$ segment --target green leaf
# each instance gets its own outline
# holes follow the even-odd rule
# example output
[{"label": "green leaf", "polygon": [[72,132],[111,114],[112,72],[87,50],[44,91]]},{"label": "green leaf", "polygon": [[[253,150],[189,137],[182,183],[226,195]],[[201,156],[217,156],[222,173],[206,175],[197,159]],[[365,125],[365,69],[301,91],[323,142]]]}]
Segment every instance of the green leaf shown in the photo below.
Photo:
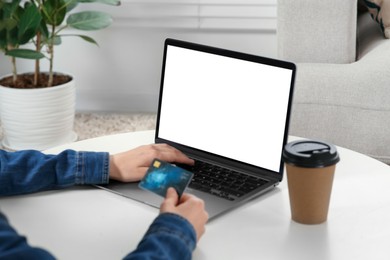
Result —
[{"label": "green leaf", "polygon": [[45,35],[41,35],[41,44],[42,46],[46,45],[48,46],[53,45],[57,46],[62,44],[62,40],[60,35],[56,35],[51,37],[46,37]]},{"label": "green leaf", "polygon": [[10,10],[11,14],[12,14],[18,11],[19,8],[20,10],[20,4],[21,0],[13,0],[10,4]]},{"label": "green leaf", "polygon": [[7,18],[3,20],[0,24],[0,30],[1,28],[7,30],[8,30],[8,31],[13,29],[16,28],[17,25],[17,21],[15,19],[9,18]]},{"label": "green leaf", "polygon": [[19,44],[25,44],[29,42],[36,34],[40,25],[41,20],[42,18],[40,13],[38,9],[34,4],[31,4],[27,6],[24,12],[20,18],[19,25],[18,37],[19,39]]},{"label": "green leaf", "polygon": [[88,42],[96,45],[99,46],[97,42],[92,38],[88,36],[82,35],[78,35],[79,37]]},{"label": "green leaf", "polygon": [[67,20],[67,23],[70,27],[81,30],[97,30],[102,29],[109,26],[112,22],[112,20],[111,16],[107,14],[102,12],[92,11],[85,11],[83,12],[75,13],[69,16]]},{"label": "green leaf", "polygon": [[6,35],[6,31],[4,30],[0,30],[0,50],[5,50],[7,47]]},{"label": "green leaf", "polygon": [[12,28],[11,22],[10,26],[11,26],[10,28],[6,28],[6,40],[8,45],[15,46],[19,45],[18,42],[18,30],[17,26],[13,27]]},{"label": "green leaf", "polygon": [[48,38],[49,36],[49,32],[47,26],[47,25],[43,19],[42,18],[40,25],[39,30],[41,33],[43,37]]},{"label": "green leaf", "polygon": [[67,4],[65,1],[61,0],[48,0],[46,1],[45,1],[42,7],[43,16],[46,23],[50,25],[56,26],[61,25],[65,18],[67,10]]},{"label": "green leaf", "polygon": [[84,35],[74,34],[65,34],[61,35],[61,37],[66,36],[75,36],[79,37],[88,42],[96,45],[99,46],[97,42],[92,38],[88,36]]},{"label": "green leaf", "polygon": [[0,16],[1,21],[0,19],[0,31],[5,30],[6,26],[6,24],[4,20],[3,19],[2,20]]},{"label": "green leaf", "polygon": [[14,46],[18,45],[18,22],[20,18],[20,15],[24,12],[23,8],[19,6],[20,0],[16,0],[11,2],[6,2],[3,6],[2,11],[1,9],[2,15],[2,21],[5,23],[1,26],[5,26],[4,27],[1,34],[2,34],[2,38],[1,43],[2,46]]},{"label": "green leaf", "polygon": [[66,1],[67,9],[67,13],[68,13],[74,9],[78,4],[78,1],[76,0],[64,0]]},{"label": "green leaf", "polygon": [[119,6],[121,4],[120,0],[78,0],[79,3],[98,3],[110,5]]},{"label": "green leaf", "polygon": [[54,42],[52,43],[55,45],[60,45],[62,42],[61,36],[55,36],[53,39]]},{"label": "green leaf", "polygon": [[33,51],[35,50],[25,49],[15,49],[4,52],[6,55],[14,57],[27,59],[31,59],[35,60],[40,59],[45,57],[41,52]]},{"label": "green leaf", "polygon": [[13,19],[18,21],[20,16],[24,10],[21,6],[19,6],[21,0],[15,0],[11,2],[5,2],[0,10],[0,20],[9,19]]}]

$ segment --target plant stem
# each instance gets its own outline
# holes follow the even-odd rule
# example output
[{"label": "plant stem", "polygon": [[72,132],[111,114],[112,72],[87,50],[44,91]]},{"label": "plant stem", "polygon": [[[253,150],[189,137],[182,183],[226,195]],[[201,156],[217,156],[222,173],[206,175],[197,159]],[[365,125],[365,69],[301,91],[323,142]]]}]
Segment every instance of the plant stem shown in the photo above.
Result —
[{"label": "plant stem", "polygon": [[54,50],[54,45],[55,29],[55,25],[52,25],[52,30],[51,37],[49,45],[49,55],[50,53],[49,62],[49,76],[48,87],[51,87],[53,83],[53,68]]},{"label": "plant stem", "polygon": [[[37,87],[39,81],[40,69],[40,62],[38,58],[36,61],[35,59],[35,65],[34,82],[34,86]],[[36,51],[38,51],[39,52],[41,48],[41,32],[38,31],[37,33],[36,40]]]},{"label": "plant stem", "polygon": [[11,57],[12,65],[13,82],[14,85],[16,85],[17,77],[17,70],[16,63],[16,59],[15,57]]},{"label": "plant stem", "polygon": [[[34,82],[34,86],[37,87],[39,81],[40,73],[40,61],[38,58],[35,62]],[[41,44],[41,31],[38,30],[36,36],[36,51],[40,52],[42,47]],[[37,0],[36,3],[38,7],[40,13],[42,13],[42,2],[41,0]]]},{"label": "plant stem", "polygon": [[[17,77],[17,70],[16,61],[16,57],[11,56],[13,57],[11,57],[12,68],[12,72],[13,84],[16,85]],[[15,48],[14,46],[10,45],[8,45],[7,48],[9,50],[11,50]]]}]

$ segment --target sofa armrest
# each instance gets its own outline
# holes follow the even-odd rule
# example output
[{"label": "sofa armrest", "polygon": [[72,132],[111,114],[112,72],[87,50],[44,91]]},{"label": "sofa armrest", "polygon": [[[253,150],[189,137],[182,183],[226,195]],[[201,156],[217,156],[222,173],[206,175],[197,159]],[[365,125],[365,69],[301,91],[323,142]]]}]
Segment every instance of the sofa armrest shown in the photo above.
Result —
[{"label": "sofa armrest", "polygon": [[357,0],[278,0],[277,36],[278,40],[278,54],[279,58],[299,62],[324,63],[353,63],[356,59],[356,38],[357,16]]}]

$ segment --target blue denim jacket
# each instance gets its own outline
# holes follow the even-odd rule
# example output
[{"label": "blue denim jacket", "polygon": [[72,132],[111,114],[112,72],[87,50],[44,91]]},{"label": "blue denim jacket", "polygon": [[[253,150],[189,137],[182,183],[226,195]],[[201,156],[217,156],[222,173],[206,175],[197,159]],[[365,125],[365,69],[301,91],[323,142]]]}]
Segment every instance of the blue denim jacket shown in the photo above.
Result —
[{"label": "blue denim jacket", "polygon": [[[105,184],[109,182],[109,154],[104,152],[79,152],[67,150],[57,155],[46,155],[40,152],[31,150],[16,152],[7,152],[0,149],[0,196],[18,195],[46,190],[66,188],[74,185],[95,184]],[[136,249],[124,258],[127,259],[191,259],[192,253],[196,245],[196,234],[191,224],[183,218],[175,214],[165,213],[158,216],[151,225]],[[0,213],[0,259],[55,259],[50,253],[42,249],[29,246],[25,237],[18,234],[9,224],[5,216]]]}]

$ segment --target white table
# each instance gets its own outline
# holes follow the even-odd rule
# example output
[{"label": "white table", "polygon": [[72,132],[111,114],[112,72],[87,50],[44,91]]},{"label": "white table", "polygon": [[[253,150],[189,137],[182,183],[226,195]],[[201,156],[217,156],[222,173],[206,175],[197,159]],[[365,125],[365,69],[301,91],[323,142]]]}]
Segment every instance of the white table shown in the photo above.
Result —
[{"label": "white table", "polygon": [[[291,220],[286,179],[275,190],[247,204],[208,223],[206,232],[193,255],[193,259],[267,259],[331,260],[364,259],[390,259],[390,167],[380,162],[358,153],[338,147],[341,159],[336,170],[329,215],[326,223],[314,226],[298,224]],[[31,244],[44,247],[61,259],[119,259],[135,248],[148,226],[158,213],[156,209],[106,191],[90,187],[79,187],[66,190],[45,192],[37,194],[0,199],[0,207],[20,233],[27,235]],[[68,148],[79,150],[109,151],[113,153],[133,148],[143,144],[152,143],[154,139],[154,131],[144,131],[103,137],[77,142],[52,149],[46,152],[56,153]]]}]

